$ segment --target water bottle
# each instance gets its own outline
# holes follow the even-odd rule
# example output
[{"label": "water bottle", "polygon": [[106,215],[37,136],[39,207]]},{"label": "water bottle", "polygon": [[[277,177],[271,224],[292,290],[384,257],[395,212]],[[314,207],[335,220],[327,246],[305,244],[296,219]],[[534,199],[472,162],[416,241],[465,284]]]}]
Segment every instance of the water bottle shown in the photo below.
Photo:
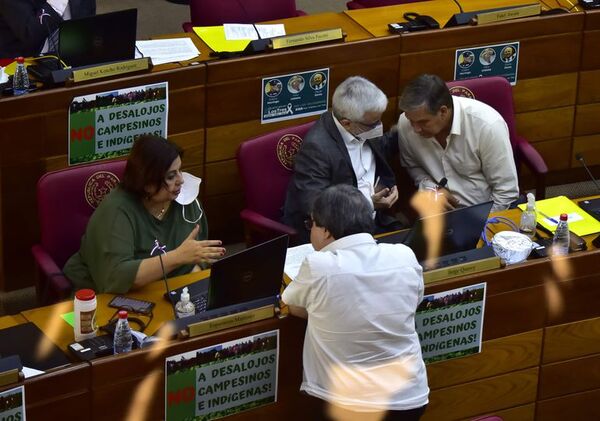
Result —
[{"label": "water bottle", "polygon": [[560,219],[555,231],[553,239],[552,251],[553,255],[560,256],[564,256],[568,254],[569,250],[570,234],[568,226],[568,214],[561,214]]},{"label": "water bottle", "polygon": [[127,320],[128,314],[126,310],[121,310],[118,314],[118,320],[115,331],[114,336],[114,354],[125,353],[131,351],[133,342],[132,337],[131,329],[129,325]]},{"label": "water bottle", "polygon": [[177,318],[181,319],[182,318],[194,315],[195,313],[195,308],[194,304],[190,300],[190,296],[187,287],[184,287],[180,296],[180,301],[177,302],[175,307],[177,315]]},{"label": "water bottle", "polygon": [[28,92],[30,85],[27,70],[24,64],[24,58],[19,56],[16,60],[17,64],[13,78],[13,95],[15,96],[22,95]]},{"label": "water bottle", "polygon": [[535,198],[532,193],[527,193],[527,202],[526,209],[522,212],[520,220],[519,230],[522,234],[527,235],[532,240],[536,233],[536,217]]}]

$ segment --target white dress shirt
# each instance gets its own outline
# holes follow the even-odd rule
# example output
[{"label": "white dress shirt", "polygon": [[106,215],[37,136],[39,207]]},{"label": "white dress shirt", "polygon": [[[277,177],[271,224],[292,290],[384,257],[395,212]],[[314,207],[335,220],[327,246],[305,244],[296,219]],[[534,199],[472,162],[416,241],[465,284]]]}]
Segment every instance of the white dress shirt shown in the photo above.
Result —
[{"label": "white dress shirt", "polygon": [[366,412],[377,410],[406,410],[420,407],[428,403],[429,388],[419,340],[415,328],[415,311],[423,296],[424,289],[422,271],[411,249],[401,244],[377,244],[371,235],[363,233],[344,237],[331,243],[320,251],[308,255],[303,262],[298,275],[284,291],[282,298],[285,303],[305,308],[309,314],[303,352],[303,382],[300,389],[312,395],[352,410]]},{"label": "white dress shirt", "polygon": [[518,197],[519,192],[517,174],[507,126],[501,115],[491,107],[479,101],[468,98],[453,96],[453,119],[450,133],[446,140],[447,144],[445,149],[433,138],[425,138],[417,134],[404,114],[400,116],[398,123],[400,155],[401,163],[407,170],[417,185],[421,187],[434,187],[435,182],[447,177],[447,188],[459,201],[461,206],[468,206],[492,200],[494,203],[492,211],[507,209]]},{"label": "white dress shirt", "polygon": [[333,117],[334,121],[343,139],[349,154],[354,172],[356,176],[359,191],[368,199],[369,203],[372,203],[372,196],[374,193],[374,188],[376,168],[376,162],[371,147],[363,140],[357,138],[346,130],[337,119],[334,115]]}]

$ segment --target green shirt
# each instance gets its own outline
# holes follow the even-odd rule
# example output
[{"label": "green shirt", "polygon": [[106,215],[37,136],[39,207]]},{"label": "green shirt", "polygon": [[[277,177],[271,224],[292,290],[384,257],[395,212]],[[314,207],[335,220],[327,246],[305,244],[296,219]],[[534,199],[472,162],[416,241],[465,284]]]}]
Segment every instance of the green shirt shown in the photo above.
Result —
[{"label": "green shirt", "polygon": [[[142,259],[149,258],[156,238],[169,251],[176,250],[196,225],[185,221],[182,214],[183,206],[173,201],[161,221],[148,212],[139,199],[118,187],[105,197],[90,219],[81,242],[81,248],[65,264],[64,273],[72,281],[75,290],[83,288],[90,288],[98,292],[126,293],[132,286]],[[201,211],[194,202],[185,206],[185,217],[192,222],[199,217]],[[207,239],[207,224],[205,214],[198,222],[200,229],[197,240]],[[187,273],[192,270],[193,264],[180,266],[166,276],[170,277]]]}]

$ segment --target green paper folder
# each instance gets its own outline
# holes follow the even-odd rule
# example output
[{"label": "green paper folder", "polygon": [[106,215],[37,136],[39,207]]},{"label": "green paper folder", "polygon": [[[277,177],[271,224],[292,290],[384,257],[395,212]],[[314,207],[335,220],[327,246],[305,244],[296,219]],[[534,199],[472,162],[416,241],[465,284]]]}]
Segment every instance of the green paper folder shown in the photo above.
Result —
[{"label": "green paper folder", "polygon": [[[552,198],[536,201],[537,219],[537,223],[553,233],[557,225],[541,214],[542,213],[555,220],[558,221],[561,213],[567,213],[569,216],[568,222],[570,231],[580,236],[588,235],[600,232],[600,222],[583,210],[574,202],[566,196],[560,196]],[[518,206],[521,210],[525,210],[526,204],[522,204]]]}]

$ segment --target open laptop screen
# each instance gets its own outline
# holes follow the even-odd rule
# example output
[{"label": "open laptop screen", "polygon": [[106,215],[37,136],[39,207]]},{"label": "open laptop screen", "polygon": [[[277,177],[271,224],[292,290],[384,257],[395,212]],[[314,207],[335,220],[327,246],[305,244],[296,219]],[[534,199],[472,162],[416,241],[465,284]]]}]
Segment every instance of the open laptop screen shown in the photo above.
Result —
[{"label": "open laptop screen", "polygon": [[60,26],[59,37],[59,56],[68,65],[75,67],[131,59],[135,58],[135,48],[137,17],[137,9],[129,9],[110,13],[63,21]]}]

